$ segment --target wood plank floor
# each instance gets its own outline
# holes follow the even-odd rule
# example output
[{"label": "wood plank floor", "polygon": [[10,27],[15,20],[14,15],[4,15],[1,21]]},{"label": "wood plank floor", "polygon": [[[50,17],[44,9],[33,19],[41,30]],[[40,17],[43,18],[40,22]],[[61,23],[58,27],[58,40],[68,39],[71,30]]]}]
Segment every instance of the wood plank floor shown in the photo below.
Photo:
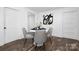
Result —
[{"label": "wood plank floor", "polygon": [[[27,43],[26,41],[25,47],[23,47],[24,44],[24,40],[26,39],[19,39],[15,41],[13,41],[2,46],[0,46],[0,51],[29,51],[27,50],[32,51],[79,51],[79,41],[77,40],[65,38],[53,37],[52,37],[51,41],[50,41],[49,37],[48,39],[43,46],[39,47],[33,45],[33,40],[31,39],[27,39]],[[52,41],[52,43],[50,42]]]}]

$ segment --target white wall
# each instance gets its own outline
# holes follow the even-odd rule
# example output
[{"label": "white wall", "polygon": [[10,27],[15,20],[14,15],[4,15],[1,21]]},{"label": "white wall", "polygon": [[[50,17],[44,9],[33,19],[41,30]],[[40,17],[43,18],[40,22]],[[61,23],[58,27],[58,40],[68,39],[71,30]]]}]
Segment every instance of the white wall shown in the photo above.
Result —
[{"label": "white wall", "polygon": [[79,28],[78,24],[79,26],[78,20],[79,22],[79,8],[58,8],[60,9],[56,9],[52,11],[48,11],[42,12],[38,14],[36,19],[35,22],[36,23],[43,22],[43,15],[50,14],[50,12],[53,16],[53,24],[51,25],[43,25],[43,27],[50,28],[48,27],[53,27],[53,31],[52,35],[55,36],[63,37],[68,38],[78,39],[79,41]]},{"label": "white wall", "polygon": [[53,16],[53,24],[49,25],[43,25],[42,23],[42,27],[48,28],[51,27],[53,28],[53,35],[56,36],[62,36],[62,13],[60,12],[62,12],[59,8],[59,10],[50,11],[46,11],[38,14],[37,16],[36,23],[42,22],[43,24],[43,15],[50,14],[50,12]]},{"label": "white wall", "polygon": [[19,10],[18,19],[18,39],[23,38],[22,28],[25,27],[27,28],[27,11],[26,13],[25,8],[24,10],[23,8]]}]

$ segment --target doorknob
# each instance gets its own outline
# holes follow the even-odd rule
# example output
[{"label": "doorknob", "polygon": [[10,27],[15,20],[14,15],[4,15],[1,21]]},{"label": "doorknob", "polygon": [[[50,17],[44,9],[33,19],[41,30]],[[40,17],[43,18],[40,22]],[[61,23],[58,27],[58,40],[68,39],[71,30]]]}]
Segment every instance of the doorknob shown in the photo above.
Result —
[{"label": "doorknob", "polygon": [[6,29],[6,27],[3,28]]}]

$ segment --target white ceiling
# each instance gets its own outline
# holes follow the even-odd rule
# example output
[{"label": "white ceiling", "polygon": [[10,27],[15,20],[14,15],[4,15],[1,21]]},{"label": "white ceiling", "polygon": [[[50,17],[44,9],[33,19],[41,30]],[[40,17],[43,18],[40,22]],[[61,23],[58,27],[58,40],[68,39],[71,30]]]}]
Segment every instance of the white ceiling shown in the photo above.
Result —
[{"label": "white ceiling", "polygon": [[42,12],[46,11],[53,10],[57,8],[60,8],[58,7],[28,7],[29,9],[35,12]]}]

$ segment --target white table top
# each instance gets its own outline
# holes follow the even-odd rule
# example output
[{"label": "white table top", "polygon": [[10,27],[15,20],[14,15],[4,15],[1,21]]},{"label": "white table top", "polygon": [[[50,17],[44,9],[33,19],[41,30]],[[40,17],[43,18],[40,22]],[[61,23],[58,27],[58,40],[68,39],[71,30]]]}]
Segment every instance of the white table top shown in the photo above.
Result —
[{"label": "white table top", "polygon": [[[30,32],[36,32],[36,30],[30,30]],[[48,29],[44,30],[47,32],[48,32]]]}]

